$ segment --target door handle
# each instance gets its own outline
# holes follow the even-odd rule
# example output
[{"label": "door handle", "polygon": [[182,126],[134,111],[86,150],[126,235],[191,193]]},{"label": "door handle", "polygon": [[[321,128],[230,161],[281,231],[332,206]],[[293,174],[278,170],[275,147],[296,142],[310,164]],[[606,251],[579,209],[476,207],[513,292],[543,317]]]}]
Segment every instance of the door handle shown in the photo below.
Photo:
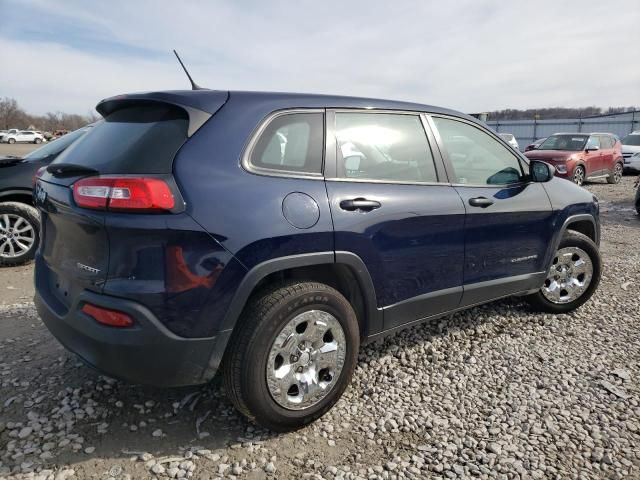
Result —
[{"label": "door handle", "polygon": [[494,203],[493,200],[489,199],[485,197],[475,197],[477,198],[473,198],[469,199],[469,203],[471,206],[484,208],[488,207]]},{"label": "door handle", "polygon": [[381,203],[377,201],[373,200],[368,200],[364,198],[355,198],[357,199],[346,200],[342,200],[339,205],[341,209],[348,211],[354,211],[359,210],[366,211],[370,211],[381,207]]}]

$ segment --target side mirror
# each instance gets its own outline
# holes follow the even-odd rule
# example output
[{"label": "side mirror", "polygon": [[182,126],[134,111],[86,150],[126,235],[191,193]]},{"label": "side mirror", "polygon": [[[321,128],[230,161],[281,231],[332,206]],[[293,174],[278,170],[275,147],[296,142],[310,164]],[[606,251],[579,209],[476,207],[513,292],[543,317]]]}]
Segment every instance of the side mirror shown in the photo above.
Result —
[{"label": "side mirror", "polygon": [[530,175],[533,182],[548,182],[554,177],[555,173],[555,167],[549,164],[542,161],[536,160],[530,160]]},{"label": "side mirror", "polygon": [[586,152],[592,151],[596,151],[600,149],[600,147],[598,146],[594,146],[588,147],[588,145],[585,149]]}]

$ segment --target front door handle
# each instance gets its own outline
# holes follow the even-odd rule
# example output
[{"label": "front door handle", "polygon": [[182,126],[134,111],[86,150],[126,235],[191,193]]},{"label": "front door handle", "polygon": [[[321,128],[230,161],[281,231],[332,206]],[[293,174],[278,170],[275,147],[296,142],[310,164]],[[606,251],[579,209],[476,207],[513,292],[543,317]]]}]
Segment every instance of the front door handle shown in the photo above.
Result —
[{"label": "front door handle", "polygon": [[485,197],[475,197],[477,198],[473,198],[469,199],[469,203],[471,206],[484,208],[488,207],[494,203],[493,200],[489,199]]},{"label": "front door handle", "polygon": [[340,208],[347,211],[354,211],[358,210],[365,211],[370,211],[381,207],[381,203],[377,201],[373,200],[369,200],[364,198],[355,198],[357,199],[343,200],[340,203]]}]

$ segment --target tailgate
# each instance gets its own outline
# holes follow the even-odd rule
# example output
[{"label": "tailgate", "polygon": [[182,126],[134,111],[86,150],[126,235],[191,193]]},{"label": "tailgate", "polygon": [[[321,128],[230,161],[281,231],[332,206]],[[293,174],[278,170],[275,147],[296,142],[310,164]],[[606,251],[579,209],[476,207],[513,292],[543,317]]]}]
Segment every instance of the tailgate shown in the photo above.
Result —
[{"label": "tailgate", "polygon": [[72,192],[68,185],[58,185],[39,180],[35,190],[35,199],[41,214],[41,241],[39,255],[41,259],[38,275],[39,286],[44,288],[64,306],[68,308],[72,300],[84,289],[100,292],[107,275],[109,248],[108,236],[104,224],[104,213],[96,211],[74,208],[72,202]]}]

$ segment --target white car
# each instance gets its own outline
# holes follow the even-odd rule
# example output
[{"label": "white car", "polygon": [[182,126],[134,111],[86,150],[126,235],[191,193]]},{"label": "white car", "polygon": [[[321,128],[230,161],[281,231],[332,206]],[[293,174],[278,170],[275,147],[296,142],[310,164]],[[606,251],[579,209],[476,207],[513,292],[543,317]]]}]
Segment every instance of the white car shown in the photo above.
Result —
[{"label": "white car", "polygon": [[18,133],[20,131],[17,129],[11,129],[7,130],[4,130],[0,132],[0,142],[2,142],[3,141],[5,136]]},{"label": "white car", "polygon": [[499,133],[498,135],[504,140],[513,148],[517,151],[519,151],[519,145],[516,139],[513,134],[503,133]]},{"label": "white car", "polygon": [[10,130],[9,133],[5,134],[2,138],[2,142],[11,144],[18,143],[33,143],[37,144],[41,143],[46,142],[45,138],[41,133],[33,131],[16,131],[12,134]]},{"label": "white car", "polygon": [[640,172],[640,131],[635,131],[621,139],[622,147],[622,153],[624,164],[624,171],[631,171]]}]

